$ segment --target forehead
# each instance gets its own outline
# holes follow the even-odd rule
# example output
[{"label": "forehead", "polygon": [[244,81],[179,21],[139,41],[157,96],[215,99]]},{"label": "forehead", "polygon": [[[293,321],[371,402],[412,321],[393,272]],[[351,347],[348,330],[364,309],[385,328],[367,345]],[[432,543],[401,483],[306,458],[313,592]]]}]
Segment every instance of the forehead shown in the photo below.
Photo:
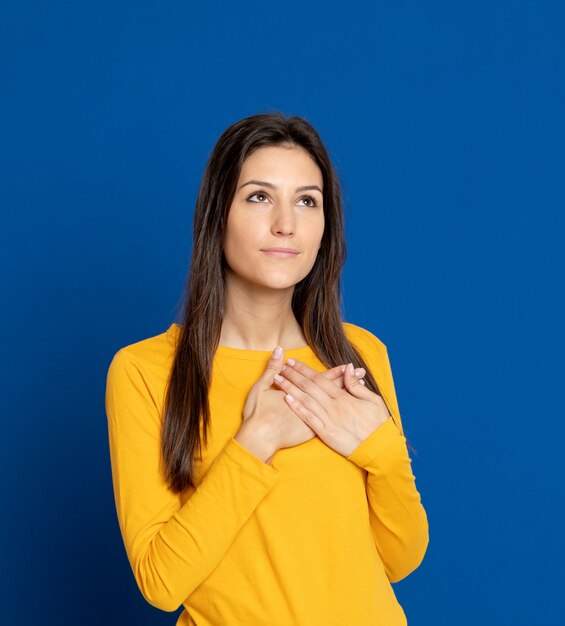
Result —
[{"label": "forehead", "polygon": [[256,150],[249,156],[244,161],[240,175],[240,179],[251,176],[258,178],[262,176],[262,180],[279,177],[284,178],[309,179],[309,182],[318,183],[321,187],[322,179],[321,170],[311,155],[303,148],[299,146],[287,147],[289,146],[272,145],[274,146],[264,146]]}]

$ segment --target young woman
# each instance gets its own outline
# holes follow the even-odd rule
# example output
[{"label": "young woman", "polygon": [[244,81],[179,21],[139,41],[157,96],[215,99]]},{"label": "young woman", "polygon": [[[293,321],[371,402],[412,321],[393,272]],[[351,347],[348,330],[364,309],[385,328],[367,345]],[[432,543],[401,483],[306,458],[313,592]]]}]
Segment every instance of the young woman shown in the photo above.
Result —
[{"label": "young woman", "polygon": [[106,401],[113,482],[118,519],[129,561],[141,593],[151,605],[170,612],[185,605],[177,625],[218,626],[400,626],[407,621],[390,585],[419,567],[428,545],[428,522],[412,473],[386,347],[372,332],[340,319],[340,274],[346,255],[340,186],[327,152],[316,130],[304,118],[262,113],[235,123],[220,136],[205,170],[195,207],[193,251],[182,318],[161,334],[124,347],[115,354],[108,371]]}]

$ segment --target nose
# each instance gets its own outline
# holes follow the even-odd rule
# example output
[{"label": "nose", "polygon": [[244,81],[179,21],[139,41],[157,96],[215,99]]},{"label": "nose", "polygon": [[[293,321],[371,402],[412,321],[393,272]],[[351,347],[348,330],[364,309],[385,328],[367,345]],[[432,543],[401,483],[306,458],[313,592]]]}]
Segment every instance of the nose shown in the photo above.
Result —
[{"label": "nose", "polygon": [[294,235],[296,228],[296,215],[292,204],[278,203],[274,207],[272,214],[273,218],[271,228],[273,234],[278,235]]}]

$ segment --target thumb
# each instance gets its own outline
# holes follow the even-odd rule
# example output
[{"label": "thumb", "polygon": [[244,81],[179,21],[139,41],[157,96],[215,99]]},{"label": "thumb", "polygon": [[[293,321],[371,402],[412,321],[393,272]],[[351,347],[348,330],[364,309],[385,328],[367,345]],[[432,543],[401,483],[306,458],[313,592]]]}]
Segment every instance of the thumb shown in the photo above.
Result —
[{"label": "thumb", "polygon": [[266,366],[265,371],[260,380],[259,386],[261,390],[267,390],[274,384],[274,375],[280,372],[284,361],[284,349],[280,346],[276,346]]},{"label": "thumb", "polygon": [[350,363],[345,367],[344,378],[344,388],[355,397],[361,399],[368,400],[372,398],[373,394],[361,381],[363,379],[357,378],[354,374],[354,369],[352,363]]}]

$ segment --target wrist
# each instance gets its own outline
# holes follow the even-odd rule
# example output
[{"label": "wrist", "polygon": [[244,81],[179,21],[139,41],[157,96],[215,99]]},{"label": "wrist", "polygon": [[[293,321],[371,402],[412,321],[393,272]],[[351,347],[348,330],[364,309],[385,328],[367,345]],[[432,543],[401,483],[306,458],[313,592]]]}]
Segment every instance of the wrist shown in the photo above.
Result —
[{"label": "wrist", "polygon": [[255,456],[269,465],[276,451],[276,448],[266,437],[262,436],[253,429],[244,423],[238,432],[234,437],[239,443]]}]

